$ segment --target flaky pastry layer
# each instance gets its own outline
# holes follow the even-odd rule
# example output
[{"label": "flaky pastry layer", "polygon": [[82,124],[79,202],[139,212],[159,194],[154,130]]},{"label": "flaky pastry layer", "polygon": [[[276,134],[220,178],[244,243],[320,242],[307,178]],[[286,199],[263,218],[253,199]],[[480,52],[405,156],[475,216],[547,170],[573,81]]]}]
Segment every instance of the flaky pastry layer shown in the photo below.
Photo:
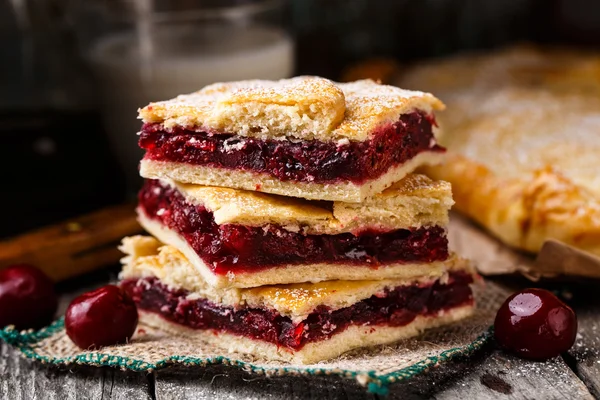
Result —
[{"label": "flaky pastry layer", "polygon": [[453,203],[450,184],[442,181],[434,181],[423,175],[411,174],[394,184],[383,192],[367,199],[362,203],[349,203],[341,202],[325,203],[250,191],[220,187],[186,184],[164,179],[163,184],[175,187],[186,199],[188,203],[202,206],[212,213],[217,224],[235,224],[259,227],[274,224],[294,232],[302,231],[307,234],[325,234],[329,235],[373,229],[385,231],[401,229],[418,228],[425,226],[445,226],[448,222],[448,213]]},{"label": "flaky pastry layer", "polygon": [[184,254],[172,246],[164,245],[152,237],[146,236],[133,236],[124,239],[120,248],[126,255],[122,261],[124,266],[121,275],[121,279],[155,277],[172,289],[186,289],[196,298],[205,298],[214,303],[229,306],[244,306],[267,309],[273,309],[293,320],[301,320],[319,306],[326,306],[333,310],[348,307],[375,294],[382,293],[387,289],[416,284],[427,284],[439,279],[444,281],[450,271],[465,271],[473,273],[469,263],[454,256],[436,266],[421,265],[419,274],[413,276],[378,280],[368,280],[368,273],[362,280],[346,281],[339,280],[310,283],[295,283],[283,285],[266,285],[250,288],[218,288],[211,284],[200,270],[188,260]]},{"label": "flaky pastry layer", "polygon": [[448,259],[427,264],[417,263],[393,263],[378,267],[341,262],[336,264],[324,263],[302,264],[285,264],[280,266],[247,272],[231,272],[226,275],[215,274],[188,243],[178,234],[166,228],[160,223],[148,218],[141,212],[138,216],[138,220],[144,229],[163,243],[169,244],[181,251],[190,262],[210,285],[219,288],[234,287],[243,288],[286,283],[315,282],[330,280],[359,280],[406,279],[430,275],[439,275],[439,271],[455,268],[460,265],[462,269],[462,262],[458,262],[452,253]]},{"label": "flaky pastry layer", "polygon": [[451,182],[457,209],[480,223],[509,245],[532,252],[539,252],[545,240],[552,238],[596,254],[600,253],[600,163],[600,56],[565,50],[547,50],[521,46],[487,54],[463,56],[418,67],[406,75],[401,84],[433,90],[446,101],[451,111],[438,116],[445,133],[440,141],[448,148],[447,162],[437,167],[427,168],[426,172],[435,178]]},{"label": "flaky pastry layer", "polygon": [[391,86],[382,85],[370,80],[363,80],[350,83],[336,83],[320,77],[303,76],[279,81],[254,80],[212,84],[189,95],[181,95],[174,99],[152,103],[139,110],[139,117],[146,123],[161,123],[168,129],[174,127],[233,134],[264,139],[271,138],[292,138],[306,140],[332,141],[346,139],[357,141],[366,141],[378,126],[396,122],[401,114],[421,110],[429,114],[444,107],[443,103],[431,94],[415,91],[409,91]]},{"label": "flaky pastry layer", "polygon": [[231,353],[251,354],[260,360],[278,360],[285,361],[295,364],[309,364],[333,358],[354,349],[393,343],[406,338],[417,336],[425,330],[457,322],[472,315],[474,308],[471,304],[446,310],[436,316],[417,316],[414,321],[404,326],[399,327],[381,326],[351,326],[328,339],[306,344],[302,349],[295,351],[263,341],[212,330],[196,330],[170,322],[156,314],[140,310],[140,320],[150,326],[164,330],[173,334],[182,336],[195,335],[200,336],[209,343],[220,347]]},{"label": "flaky pastry layer", "polygon": [[310,182],[292,182],[282,181],[267,174],[240,170],[235,170],[205,166],[200,166],[183,163],[143,159],[140,164],[140,175],[145,178],[152,179],[172,180],[183,183],[241,189],[251,191],[261,191],[283,196],[309,199],[354,203],[360,203],[380,193],[415,170],[418,166],[438,164],[444,159],[444,154],[426,151],[419,154],[403,164],[392,167],[380,177],[357,185],[351,182],[329,183],[325,184]]}]

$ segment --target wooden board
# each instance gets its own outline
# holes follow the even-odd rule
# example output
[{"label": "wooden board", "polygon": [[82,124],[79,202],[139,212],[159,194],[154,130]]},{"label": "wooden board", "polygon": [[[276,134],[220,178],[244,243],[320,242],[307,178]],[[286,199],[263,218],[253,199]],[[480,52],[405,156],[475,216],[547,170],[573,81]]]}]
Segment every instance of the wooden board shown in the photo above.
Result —
[{"label": "wooden board", "polygon": [[60,223],[35,230],[10,239],[0,241],[0,269],[13,264],[26,263],[34,265],[42,270],[55,281],[60,281],[78,276],[118,262],[123,255],[116,247],[123,237],[143,232],[137,221],[133,204],[124,204],[107,208]]}]

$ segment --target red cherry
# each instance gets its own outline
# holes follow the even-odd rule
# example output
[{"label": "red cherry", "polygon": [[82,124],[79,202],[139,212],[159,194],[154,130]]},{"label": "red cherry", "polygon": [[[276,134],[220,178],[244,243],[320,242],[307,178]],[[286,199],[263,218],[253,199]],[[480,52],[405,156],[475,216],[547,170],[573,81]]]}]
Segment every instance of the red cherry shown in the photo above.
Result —
[{"label": "red cherry", "polygon": [[510,296],[499,309],[495,321],[495,336],[498,343],[507,350],[515,353],[520,357],[537,360],[542,360],[554,357],[570,349],[575,340],[577,329],[577,319],[574,311],[550,292],[546,290],[533,288],[521,291]]},{"label": "red cherry", "polygon": [[66,333],[73,342],[82,349],[96,349],[100,347],[124,343],[130,340],[134,333],[138,322],[138,314],[136,305],[129,295],[116,285],[108,285],[81,295],[73,300],[66,311],[65,318]]},{"label": "red cherry", "polygon": [[0,328],[12,324],[17,329],[38,329],[47,325],[51,322],[57,310],[58,302],[53,283],[50,278],[37,268],[26,264],[12,265],[0,271]]}]

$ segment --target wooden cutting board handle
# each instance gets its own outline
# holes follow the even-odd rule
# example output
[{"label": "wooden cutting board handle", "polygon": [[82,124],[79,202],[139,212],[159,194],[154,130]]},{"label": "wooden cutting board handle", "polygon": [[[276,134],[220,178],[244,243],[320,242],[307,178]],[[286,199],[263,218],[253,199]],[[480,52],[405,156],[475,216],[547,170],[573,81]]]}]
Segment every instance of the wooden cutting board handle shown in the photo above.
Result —
[{"label": "wooden cutting board handle", "polygon": [[122,255],[116,246],[124,236],[140,233],[142,229],[137,222],[133,204],[125,204],[107,208],[51,226],[46,227],[0,242],[0,269],[12,264],[25,263],[32,264],[42,270],[55,281],[60,281],[112,264],[116,264]]}]

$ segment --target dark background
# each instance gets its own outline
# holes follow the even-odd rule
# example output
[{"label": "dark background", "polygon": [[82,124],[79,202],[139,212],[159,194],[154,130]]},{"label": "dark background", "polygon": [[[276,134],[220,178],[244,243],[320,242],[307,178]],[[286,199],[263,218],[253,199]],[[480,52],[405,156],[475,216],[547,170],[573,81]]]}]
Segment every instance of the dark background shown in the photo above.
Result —
[{"label": "dark background", "polygon": [[[66,2],[48,1],[33,25],[24,29],[18,23],[19,15],[8,0],[0,1],[0,171],[3,175],[0,202],[1,213],[0,238],[12,235],[107,205],[123,202],[128,197],[121,174],[107,143],[98,110],[95,83],[77,54],[73,37],[67,28],[51,23],[61,18]],[[287,3],[286,25],[296,40],[296,74],[317,74],[337,80],[344,69],[356,62],[375,57],[390,57],[404,65],[425,58],[439,57],[465,50],[486,49],[522,41],[600,48],[600,0],[294,0]]]}]

